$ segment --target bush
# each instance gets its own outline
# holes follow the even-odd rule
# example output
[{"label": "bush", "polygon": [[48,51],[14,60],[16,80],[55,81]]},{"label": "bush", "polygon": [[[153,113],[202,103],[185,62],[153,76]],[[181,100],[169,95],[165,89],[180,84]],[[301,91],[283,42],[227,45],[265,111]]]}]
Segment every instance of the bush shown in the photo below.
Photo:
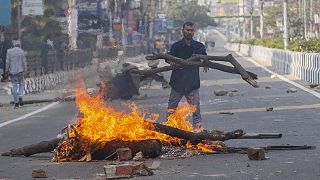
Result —
[{"label": "bush", "polygon": [[[320,53],[320,40],[316,39],[312,39],[314,40],[295,40],[289,41],[288,48],[288,50],[293,51],[299,52],[303,52]],[[240,43],[254,45],[267,47],[269,48],[284,49],[283,39],[275,38],[277,39],[268,39],[264,38],[266,39],[253,39],[242,41],[233,42],[236,43]]]}]

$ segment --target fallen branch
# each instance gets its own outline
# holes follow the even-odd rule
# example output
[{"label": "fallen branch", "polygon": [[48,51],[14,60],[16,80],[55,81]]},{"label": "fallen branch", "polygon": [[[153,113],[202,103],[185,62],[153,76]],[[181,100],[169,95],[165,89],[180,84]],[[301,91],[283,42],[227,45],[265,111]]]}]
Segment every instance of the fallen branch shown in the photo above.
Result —
[{"label": "fallen branch", "polygon": [[279,133],[249,133],[247,134],[242,131],[244,130],[239,129],[234,131],[228,132],[219,131],[215,130],[210,131],[204,130],[199,133],[188,132],[183,130],[157,123],[150,123],[151,126],[153,126],[155,131],[163,133],[173,137],[176,137],[182,139],[191,141],[193,143],[198,143],[202,141],[225,141],[231,139],[274,139],[281,138],[283,134]]},{"label": "fallen branch", "polygon": [[48,141],[42,141],[38,143],[25,146],[21,148],[13,149],[12,149],[8,152],[3,153],[0,155],[5,156],[25,156],[27,157],[32,155],[35,154],[47,152],[53,151],[58,145],[61,139],[56,138]]},{"label": "fallen branch", "polygon": [[[188,59],[186,60],[167,54],[159,53],[160,54],[156,54],[149,56],[145,56],[146,60],[150,60],[165,59],[165,61],[172,65],[170,66],[165,66],[165,67],[148,70],[136,71],[140,74],[145,75],[166,71],[173,70],[185,67],[186,66],[193,65],[197,65],[201,67],[207,67],[230,73],[236,74],[240,74],[243,80],[244,80],[254,87],[259,87],[255,79],[257,79],[257,75],[251,72],[247,71],[236,61],[234,57],[230,54],[224,57],[222,56],[214,56],[198,55],[194,55]],[[223,61],[231,63],[234,67],[232,67],[216,63],[210,62],[213,61]]]},{"label": "fallen branch", "polygon": [[[301,146],[293,146],[287,145],[289,146],[274,146],[258,147],[267,151],[278,150],[306,150],[314,149],[317,147],[313,146],[309,146],[305,145]],[[247,150],[251,147],[227,147],[226,152],[231,153],[247,153]]]},{"label": "fallen branch", "polygon": [[[26,104],[30,104],[43,103],[56,102],[60,101],[61,102],[74,101],[75,99],[75,97],[70,96],[68,97],[58,97],[50,99],[42,99],[28,100],[24,100],[23,103]],[[13,100],[12,102],[11,100],[10,104],[14,104]]]}]

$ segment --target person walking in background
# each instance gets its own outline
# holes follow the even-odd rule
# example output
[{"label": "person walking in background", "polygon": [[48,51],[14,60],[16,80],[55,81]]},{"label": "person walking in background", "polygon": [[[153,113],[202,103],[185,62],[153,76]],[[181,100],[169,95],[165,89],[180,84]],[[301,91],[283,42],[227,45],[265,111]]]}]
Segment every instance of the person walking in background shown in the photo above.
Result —
[{"label": "person walking in background", "polygon": [[14,108],[16,109],[20,106],[24,106],[23,101],[24,81],[24,75],[27,71],[26,57],[25,56],[24,52],[20,47],[20,41],[18,40],[14,40],[13,43],[14,47],[10,49],[7,51],[6,62],[6,71],[8,72],[13,86],[12,91],[13,96],[14,100]]},{"label": "person walking in background", "polygon": [[64,62],[65,50],[67,50],[67,44],[62,40],[59,45],[57,49],[57,53],[58,63],[59,70],[63,71],[64,69]]},{"label": "person walking in background", "polygon": [[[179,103],[183,96],[185,96],[188,103],[195,106],[196,110],[193,114],[193,124],[194,132],[200,132],[202,129],[202,124],[201,126],[202,118],[200,112],[200,99],[199,90],[200,86],[199,67],[198,65],[191,65],[180,69],[173,70],[171,76],[170,80],[171,92],[169,97],[168,106],[168,117],[177,108]],[[183,35],[183,38],[172,45],[169,54],[174,56],[185,60],[189,58],[194,54],[201,54],[206,55],[206,51],[205,46],[201,43],[192,39],[195,33],[194,24],[191,22],[184,22],[182,31]],[[208,68],[204,68],[204,72],[207,72]]]},{"label": "person walking in background", "polygon": [[0,44],[0,58],[2,59],[3,63],[3,72],[1,81],[4,82],[8,77],[7,78],[6,66],[6,62],[7,50],[13,47],[13,45],[11,41],[10,41],[8,37],[6,37],[4,41]]},{"label": "person walking in background", "polygon": [[48,36],[47,38],[45,38],[41,47],[41,54],[40,52],[41,60],[41,70],[42,68],[41,72],[44,74],[47,74],[48,72],[48,56],[49,50],[53,48],[53,44],[50,43],[53,41],[51,41]]}]

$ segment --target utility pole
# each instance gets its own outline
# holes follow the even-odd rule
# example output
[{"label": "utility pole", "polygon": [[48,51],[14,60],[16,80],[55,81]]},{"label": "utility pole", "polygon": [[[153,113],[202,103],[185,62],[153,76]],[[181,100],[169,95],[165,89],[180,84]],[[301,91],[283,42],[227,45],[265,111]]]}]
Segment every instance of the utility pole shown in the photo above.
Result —
[{"label": "utility pole", "polygon": [[76,0],[68,0],[68,14],[67,19],[68,23],[68,27],[69,43],[69,47],[72,49],[76,49],[77,47],[77,41],[78,31],[77,33],[78,27],[78,13],[76,7],[75,9],[76,4]]},{"label": "utility pole", "polygon": [[243,35],[242,33],[241,35],[241,30],[240,25],[241,27],[240,16],[240,0],[238,0],[238,19],[237,17],[238,23],[238,27],[239,39],[241,39]]},{"label": "utility pole", "polygon": [[283,24],[284,30],[284,35],[283,33],[284,42],[284,46],[285,50],[287,50],[288,44],[288,24],[287,26],[288,22],[288,0],[284,0],[283,3],[283,8],[284,6],[283,12],[284,26]]},{"label": "utility pole", "polygon": [[243,16],[243,40],[246,40],[246,19],[245,14],[246,16],[245,5],[245,0],[242,0],[242,4]]},{"label": "utility pole", "polygon": [[263,10],[264,0],[260,0],[260,37],[262,40],[264,33],[263,31],[264,27],[264,16],[263,12],[264,8]]},{"label": "utility pole", "polygon": [[313,0],[310,0],[310,9],[309,24],[309,35],[313,34],[312,35],[313,38],[314,36],[314,35],[313,31],[314,33],[313,29],[314,25],[313,27]]},{"label": "utility pole", "polygon": [[304,30],[304,39],[305,39],[309,38],[307,36],[307,20],[306,5],[306,0],[303,0],[303,16]]},{"label": "utility pole", "polygon": [[18,40],[21,40],[21,24],[22,14],[21,10],[22,6],[22,2],[21,1],[23,0],[18,0],[17,9],[17,22],[18,36]]},{"label": "utility pole", "polygon": [[251,0],[250,3],[250,39],[253,39],[253,0]]}]

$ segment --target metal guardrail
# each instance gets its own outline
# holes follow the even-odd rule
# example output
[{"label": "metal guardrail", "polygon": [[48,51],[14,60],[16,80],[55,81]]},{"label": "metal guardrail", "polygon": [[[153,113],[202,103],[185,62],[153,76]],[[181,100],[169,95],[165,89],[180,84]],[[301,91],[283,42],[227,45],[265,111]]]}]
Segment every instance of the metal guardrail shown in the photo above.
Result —
[{"label": "metal guardrail", "polygon": [[244,44],[232,43],[228,43],[225,48],[238,52],[247,56],[252,57],[257,61],[267,66],[271,66],[279,73],[288,74],[292,75],[296,78],[315,84],[320,84],[320,53],[309,53],[286,51],[282,50],[263,47],[259,46],[255,46]]},{"label": "metal guardrail", "polygon": [[[91,64],[93,55],[93,53],[91,49],[77,49],[79,50],[68,51],[64,51],[64,53],[63,54],[59,54],[55,51],[49,51],[48,56],[48,74],[60,71],[68,71],[78,69]],[[40,52],[36,51],[28,51],[26,56],[28,69],[28,74],[32,77],[43,75],[42,70],[41,60]]]},{"label": "metal guardrail", "polygon": [[108,47],[102,48],[97,50],[97,57],[100,59],[115,59],[118,55],[118,51],[123,51],[124,54],[123,55],[127,57],[132,57],[137,56],[146,52],[146,47],[144,46],[136,45],[134,46],[127,46],[123,48],[124,47]]}]

